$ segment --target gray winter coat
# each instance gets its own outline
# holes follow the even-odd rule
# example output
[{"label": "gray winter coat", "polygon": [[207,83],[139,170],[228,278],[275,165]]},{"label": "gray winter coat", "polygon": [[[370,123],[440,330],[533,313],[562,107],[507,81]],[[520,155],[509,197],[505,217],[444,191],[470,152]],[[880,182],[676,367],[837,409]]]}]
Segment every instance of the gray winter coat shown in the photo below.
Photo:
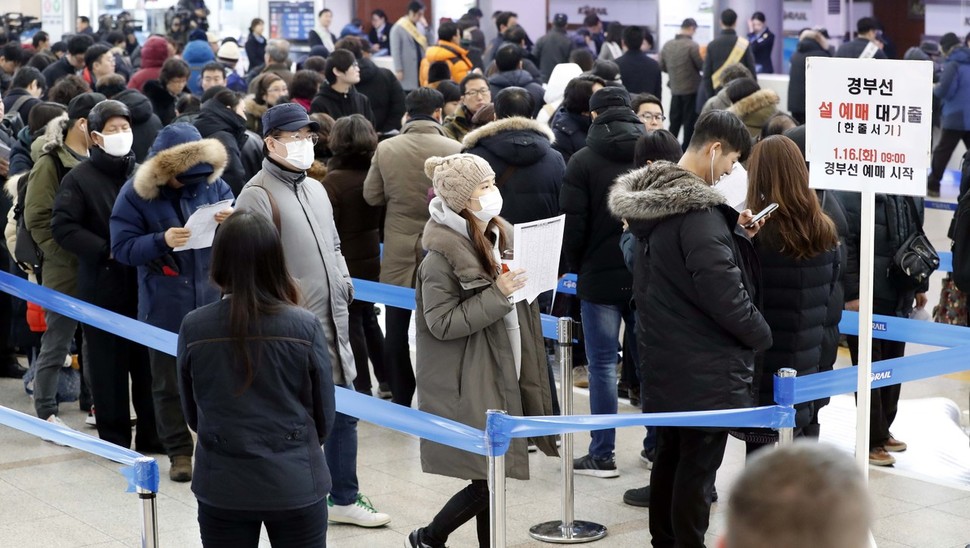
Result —
[{"label": "gray winter coat", "polygon": [[[424,230],[422,244],[429,253],[419,268],[416,291],[417,369],[418,409],[484,430],[487,409],[502,409],[515,416],[552,415],[552,402],[537,303],[520,302],[516,305],[522,341],[521,374],[517,381],[512,349],[503,319],[513,308],[478,260],[472,244],[468,238],[431,219]],[[484,457],[421,439],[421,461],[424,472],[465,479],[486,479],[486,461]],[[527,440],[513,439],[506,457],[506,473],[512,479],[529,479]],[[539,448],[549,456],[557,456],[553,436],[535,440]],[[510,235],[511,227],[499,219]]]},{"label": "gray winter coat", "polygon": [[356,367],[350,344],[348,306],[353,300],[353,287],[347,265],[340,248],[340,242],[334,222],[332,206],[327,193],[321,183],[300,173],[286,171],[270,160],[265,159],[261,170],[246,184],[236,201],[236,207],[260,213],[272,221],[273,215],[267,192],[271,193],[279,210],[280,230],[289,273],[298,281],[304,306],[316,315],[321,322],[327,338],[334,383],[343,386],[350,384],[356,376]]},{"label": "gray winter coat", "polygon": [[[400,84],[406,92],[420,88],[419,77],[419,65],[424,56],[425,48],[420,46],[408,32],[399,24],[395,24],[391,29],[390,33],[391,53],[393,60],[395,72],[403,72],[404,77]],[[436,40],[429,27],[425,33],[428,45],[435,44]]]}]

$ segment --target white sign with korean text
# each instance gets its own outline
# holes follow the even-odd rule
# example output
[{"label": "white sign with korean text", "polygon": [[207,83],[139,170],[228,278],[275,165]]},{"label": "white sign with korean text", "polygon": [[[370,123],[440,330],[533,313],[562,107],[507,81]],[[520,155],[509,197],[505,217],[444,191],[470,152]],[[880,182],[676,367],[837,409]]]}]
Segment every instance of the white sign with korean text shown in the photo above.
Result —
[{"label": "white sign with korean text", "polygon": [[880,193],[925,196],[927,174],[931,156],[932,63],[928,61],[910,61],[809,57],[806,64],[806,158],[811,164],[810,187],[860,192],[867,190]]}]

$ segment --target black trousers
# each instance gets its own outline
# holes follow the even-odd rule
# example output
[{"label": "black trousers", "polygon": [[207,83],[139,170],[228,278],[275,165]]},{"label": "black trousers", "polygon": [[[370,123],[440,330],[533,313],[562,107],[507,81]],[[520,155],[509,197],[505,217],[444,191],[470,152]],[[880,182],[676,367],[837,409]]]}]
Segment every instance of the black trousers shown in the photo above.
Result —
[{"label": "black trousers", "polygon": [[368,394],[372,393],[372,385],[368,362],[372,364],[378,383],[387,382],[384,365],[384,335],[378,323],[373,303],[362,301],[353,301],[349,307],[349,329],[350,341],[357,369],[357,376],[353,383],[356,391]]},{"label": "black trousers", "polygon": [[689,428],[671,427],[658,427],[657,452],[651,475],[649,524],[653,548],[705,548],[704,538],[709,526],[711,499],[716,473],[723,459],[728,435],[727,431],[712,432]]},{"label": "black trousers", "polygon": [[231,510],[214,507],[198,501],[198,518],[202,543],[205,548],[258,548],[261,525],[265,524],[272,548],[318,548],[326,546],[327,517],[328,512],[326,498],[317,503],[300,509],[264,512]]},{"label": "black trousers", "polygon": [[450,499],[434,518],[431,524],[424,529],[424,541],[433,547],[444,546],[449,535],[471,519],[475,517],[478,538],[480,548],[487,548],[490,544],[489,505],[489,492],[486,480],[472,480],[470,485],[457,493]]},{"label": "black trousers", "polygon": [[132,434],[129,410],[129,375],[131,379],[131,401],[137,414],[136,449],[140,451],[157,450],[160,445],[156,425],[152,393],[152,379],[147,348],[96,328],[85,326],[84,333],[87,358],[85,370],[91,382],[99,437],[104,440],[126,448],[131,448]]},{"label": "black trousers", "polygon": [[414,373],[411,362],[408,332],[412,311],[407,309],[403,309],[387,306],[385,310],[385,372],[392,391],[392,402],[410,408],[416,388]]},{"label": "black trousers", "polygon": [[180,456],[192,456],[194,447],[192,439],[182,411],[177,374],[176,357],[152,349],[148,349],[151,372],[153,401],[158,434],[166,453],[169,457]]},{"label": "black trousers", "polygon": [[947,165],[958,143],[962,140],[966,147],[970,150],[970,132],[955,130],[942,129],[940,135],[939,141],[933,150],[931,160],[931,171],[927,182],[928,188],[938,189]]},{"label": "black trousers", "polygon": [[697,98],[696,93],[688,95],[674,95],[671,97],[670,110],[670,131],[676,138],[682,127],[684,132],[682,143],[684,151],[689,144],[693,134],[698,115],[696,106]]},{"label": "black trousers", "polygon": [[[870,449],[883,446],[891,436],[890,429],[898,410],[898,403],[902,385],[897,384],[890,386],[871,390],[870,429]],[[880,361],[901,357],[905,354],[905,342],[872,339],[872,363]],[[852,336],[847,336],[851,359],[853,365],[858,365],[858,337]]]}]

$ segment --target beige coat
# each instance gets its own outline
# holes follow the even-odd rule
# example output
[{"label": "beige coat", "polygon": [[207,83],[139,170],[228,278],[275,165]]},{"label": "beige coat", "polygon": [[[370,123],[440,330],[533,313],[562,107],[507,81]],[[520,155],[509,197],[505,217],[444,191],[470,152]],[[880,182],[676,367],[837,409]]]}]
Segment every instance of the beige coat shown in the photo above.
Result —
[{"label": "beige coat", "polygon": [[439,124],[429,120],[416,120],[406,123],[400,135],[379,143],[364,183],[363,194],[367,203],[373,206],[386,206],[383,257],[381,268],[380,282],[404,287],[414,287],[417,268],[423,255],[420,237],[429,218],[428,203],[428,189],[433,185],[424,172],[424,161],[431,156],[446,156],[460,152],[462,144],[447,137]]},{"label": "beige coat", "polygon": [[[423,233],[423,245],[429,253],[419,267],[416,292],[417,364],[418,409],[480,429],[485,429],[487,409],[500,409],[517,416],[552,415],[552,402],[538,306],[523,301],[516,305],[521,329],[522,348],[521,373],[517,380],[512,349],[503,318],[514,308],[481,265],[468,238],[431,219]],[[421,440],[421,464],[425,472],[465,479],[486,479],[486,458],[426,440]],[[512,439],[506,458],[506,473],[510,478],[529,479],[527,440]],[[553,436],[534,440],[546,455],[557,456]]]}]

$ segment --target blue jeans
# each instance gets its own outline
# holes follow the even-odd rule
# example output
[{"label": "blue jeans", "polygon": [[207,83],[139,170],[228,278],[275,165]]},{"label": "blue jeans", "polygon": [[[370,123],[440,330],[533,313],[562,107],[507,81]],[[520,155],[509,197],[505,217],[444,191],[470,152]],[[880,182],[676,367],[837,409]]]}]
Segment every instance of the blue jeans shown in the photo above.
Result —
[{"label": "blue jeans", "polygon": [[[324,445],[325,456],[332,480],[332,487],[330,495],[335,505],[345,506],[355,502],[358,494],[357,457],[358,440],[357,435],[357,418],[337,412],[333,427]],[[343,387],[353,390],[353,386],[348,385]]]},{"label": "blue jeans", "polygon": [[[583,300],[581,304],[582,322],[588,366],[590,401],[590,414],[617,414],[617,383],[616,368],[618,360],[620,322],[624,321],[627,328],[627,336],[634,336],[635,315],[629,304],[621,306],[597,304]],[[590,455],[598,459],[604,459],[612,456],[615,446],[615,429],[591,431]]]}]

